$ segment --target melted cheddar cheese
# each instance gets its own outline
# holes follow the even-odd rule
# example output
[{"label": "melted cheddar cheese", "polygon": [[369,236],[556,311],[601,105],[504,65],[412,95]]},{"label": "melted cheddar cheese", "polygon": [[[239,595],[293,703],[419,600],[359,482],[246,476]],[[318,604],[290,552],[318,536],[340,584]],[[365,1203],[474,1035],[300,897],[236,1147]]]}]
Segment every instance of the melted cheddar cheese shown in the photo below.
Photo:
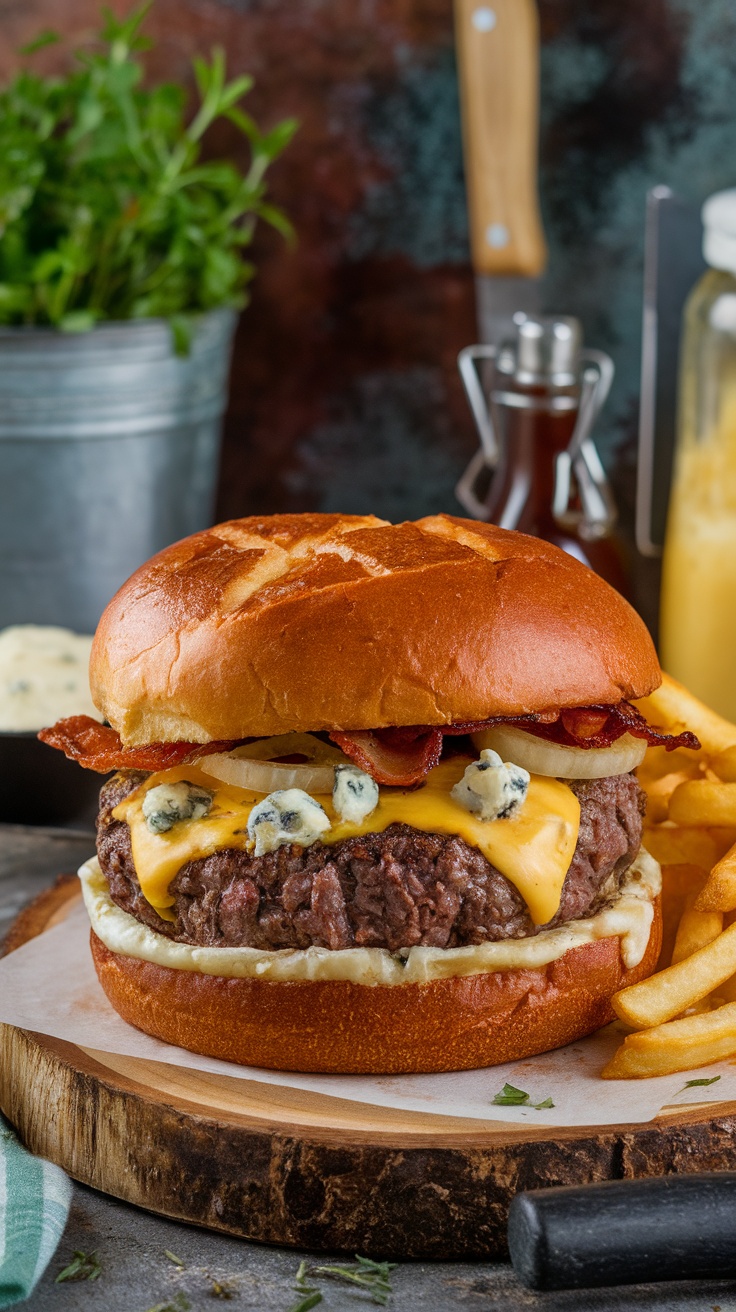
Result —
[{"label": "melted cheddar cheese", "polygon": [[[343,822],[335,813],[330,796],[317,796],[333,824],[320,841],[328,845],[357,835],[380,832],[398,821],[426,832],[457,835],[488,858],[519,891],[536,925],[548,923],[559,907],[562,888],[577,842],[580,812],[579,802],[568,786],[555,779],[532,775],[526,800],[514,817],[482,822],[452,798],[450,789],[462,776],[469,758],[454,756],[430,771],[425,785],[416,791],[382,788],[378,807],[359,824]],[[170,885],[181,866],[226,848],[252,849],[246,827],[251,809],[265,795],[219,783],[209,815],[201,819],[182,821],[163,834],[151,833],[141,809],[146,792],[161,783],[186,779],[213,790],[217,781],[195,766],[182,766],[149,776],[144,783],[113,810],[114,818],[126,822],[130,827],[133,859],[144,897],[164,918],[172,919]]]}]

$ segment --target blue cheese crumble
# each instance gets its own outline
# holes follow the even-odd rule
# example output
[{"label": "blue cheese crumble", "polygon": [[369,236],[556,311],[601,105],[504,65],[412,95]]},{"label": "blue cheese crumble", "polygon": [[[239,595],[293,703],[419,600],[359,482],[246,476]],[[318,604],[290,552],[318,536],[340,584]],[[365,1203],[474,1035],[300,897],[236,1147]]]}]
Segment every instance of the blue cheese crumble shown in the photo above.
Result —
[{"label": "blue cheese crumble", "polygon": [[490,749],[483,749],[480,755],[480,759],[467,767],[462,778],[451,790],[452,797],[469,811],[485,822],[508,818],[516,813],[526,799],[530,778],[526,770],[512,763],[504,763],[499,754]]},{"label": "blue cheese crumble", "polygon": [[332,796],[333,804],[337,813],[344,822],[359,824],[376,809],[379,799],[379,789],[375,781],[368,773],[353,765],[336,765],[335,770],[335,779]]},{"label": "blue cheese crumble", "polygon": [[255,843],[255,857],[274,851],[281,846],[294,843],[304,847],[311,846],[330,826],[330,821],[322,806],[304,790],[297,788],[275,790],[255,806],[249,815],[247,827],[249,837]]},{"label": "blue cheese crumble", "polygon": [[212,805],[214,794],[208,790],[184,780],[172,783],[162,783],[149,790],[143,800],[142,809],[148,829],[155,834],[164,833],[181,821],[201,819],[209,813]]}]

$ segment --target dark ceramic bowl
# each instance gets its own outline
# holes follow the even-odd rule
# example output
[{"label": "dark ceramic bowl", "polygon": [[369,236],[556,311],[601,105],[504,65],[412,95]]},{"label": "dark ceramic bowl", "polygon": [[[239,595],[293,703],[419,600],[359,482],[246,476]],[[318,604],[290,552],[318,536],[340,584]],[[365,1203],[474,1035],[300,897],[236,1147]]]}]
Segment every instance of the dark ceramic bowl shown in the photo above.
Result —
[{"label": "dark ceramic bowl", "polygon": [[62,825],[93,829],[98,807],[98,799],[104,776],[82,768],[76,763],[67,759],[62,753],[41,743],[33,732],[6,732],[0,732],[0,822],[47,826]]}]

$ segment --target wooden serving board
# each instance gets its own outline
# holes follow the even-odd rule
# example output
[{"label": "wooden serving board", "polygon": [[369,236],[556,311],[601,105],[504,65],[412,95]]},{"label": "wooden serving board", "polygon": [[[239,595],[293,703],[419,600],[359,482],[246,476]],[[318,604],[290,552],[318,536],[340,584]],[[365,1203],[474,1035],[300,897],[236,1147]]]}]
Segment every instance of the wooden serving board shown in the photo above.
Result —
[{"label": "wooden serving board", "polygon": [[[506,1253],[506,1217],[511,1198],[520,1189],[675,1172],[736,1168],[736,1102],[676,1110],[644,1125],[575,1129],[527,1127],[380,1108],[293,1089],[99,1052],[0,1024],[0,1107],[30,1149],[61,1165],[75,1179],[162,1215],[260,1241],[309,1249],[342,1250],[389,1258],[498,1258]],[[5,945],[9,951],[63,919],[78,894],[77,880],[65,876],[18,918]]]}]

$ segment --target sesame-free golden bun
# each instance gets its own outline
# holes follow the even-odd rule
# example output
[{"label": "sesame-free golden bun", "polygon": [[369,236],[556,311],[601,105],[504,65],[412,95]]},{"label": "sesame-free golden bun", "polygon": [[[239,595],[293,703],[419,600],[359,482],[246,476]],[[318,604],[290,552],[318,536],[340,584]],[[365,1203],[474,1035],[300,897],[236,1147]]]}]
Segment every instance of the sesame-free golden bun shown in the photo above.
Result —
[{"label": "sesame-free golden bun", "polygon": [[657,964],[662,934],[660,901],[657,897],[648,944],[640,964],[628,970],[623,964],[618,937],[603,938],[571,949],[547,966],[442,978],[425,983],[371,986],[343,980],[274,981],[256,978],[227,978],[169,967],[112,951],[91,931],[91,949],[98,978],[113,1007],[130,1024],[159,1039],[200,1054],[243,1064],[278,1070],[380,1074],[453,1071],[485,1067],[519,1059],[571,1043],[613,1020],[612,994],[648,976]]},{"label": "sesame-free golden bun", "polygon": [[90,674],[94,702],[127,745],[179,740],[196,742],[276,735],[291,731],[353,730],[402,725],[439,725],[644,697],[662,680],[654,648],[642,620],[619,594],[583,564],[549,543],[493,526],[441,514],[395,526],[372,516],[307,514],[244,518],[224,523],[172,545],[143,565],[117,593],[102,616],[93,645]]}]

